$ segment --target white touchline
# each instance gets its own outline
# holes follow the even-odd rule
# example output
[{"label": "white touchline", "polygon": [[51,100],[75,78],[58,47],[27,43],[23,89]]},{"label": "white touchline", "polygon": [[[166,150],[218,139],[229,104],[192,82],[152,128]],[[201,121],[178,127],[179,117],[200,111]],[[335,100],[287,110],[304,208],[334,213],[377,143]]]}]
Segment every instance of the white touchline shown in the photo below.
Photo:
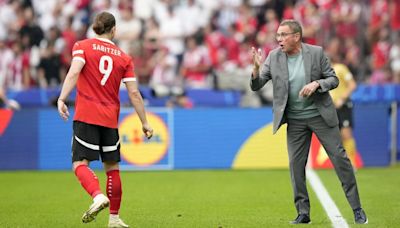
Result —
[{"label": "white touchline", "polygon": [[322,183],[320,179],[313,169],[309,168],[307,168],[306,174],[307,178],[310,183],[310,184],[317,196],[328,216],[331,221],[334,228],[349,228],[349,226],[346,221],[341,214],[338,208],[330,196],[328,192]]}]

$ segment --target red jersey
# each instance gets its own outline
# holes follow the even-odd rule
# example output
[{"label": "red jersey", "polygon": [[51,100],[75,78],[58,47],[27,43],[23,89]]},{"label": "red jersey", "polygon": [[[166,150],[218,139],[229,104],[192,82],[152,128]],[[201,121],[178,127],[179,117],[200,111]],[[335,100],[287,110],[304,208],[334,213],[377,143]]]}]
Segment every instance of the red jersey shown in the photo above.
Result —
[{"label": "red jersey", "polygon": [[130,56],[127,55],[111,41],[107,39],[96,38],[79,41],[75,43],[72,52],[73,61],[81,61],[85,63],[77,82],[77,90],[74,119],[86,123],[103,126],[111,128],[117,128],[120,107],[119,94],[120,83],[123,82],[136,80],[133,69],[133,62]]}]

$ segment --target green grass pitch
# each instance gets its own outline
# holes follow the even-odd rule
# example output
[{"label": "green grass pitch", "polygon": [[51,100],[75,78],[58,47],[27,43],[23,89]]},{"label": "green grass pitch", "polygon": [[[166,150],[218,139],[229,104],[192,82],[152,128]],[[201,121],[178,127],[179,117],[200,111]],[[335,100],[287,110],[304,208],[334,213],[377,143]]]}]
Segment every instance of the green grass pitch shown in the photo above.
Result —
[{"label": "green grass pitch", "polygon": [[[146,228],[163,227],[177,228],[182,227],[198,228],[287,227],[294,227],[287,222],[296,216],[293,202],[288,170],[261,170],[251,171],[211,170],[207,171],[122,171],[121,175],[123,183],[123,200],[120,212],[121,218],[132,227]],[[81,222],[81,216],[91,203],[91,199],[83,190],[71,171],[56,172],[24,171],[2,172],[0,174],[0,197],[0,227],[107,227],[108,210],[100,213],[95,221],[86,225]],[[369,218],[369,227],[399,227],[400,191],[400,166],[391,168],[368,168],[360,170],[356,173],[363,206]],[[322,170],[317,172],[344,217],[351,227],[360,227],[354,224],[352,212],[344,196],[337,178],[332,170]],[[330,221],[309,185],[311,205],[311,227],[332,227]],[[105,186],[105,174],[101,171],[97,171],[103,190]]]}]

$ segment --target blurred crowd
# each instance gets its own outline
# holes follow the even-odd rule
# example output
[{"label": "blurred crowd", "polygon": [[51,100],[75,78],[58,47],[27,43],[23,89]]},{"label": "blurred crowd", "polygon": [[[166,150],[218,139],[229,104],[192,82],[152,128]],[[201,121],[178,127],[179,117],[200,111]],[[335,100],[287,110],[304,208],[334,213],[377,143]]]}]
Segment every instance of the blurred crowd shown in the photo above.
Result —
[{"label": "blurred crowd", "polygon": [[116,44],[134,59],[136,73],[140,84],[153,88],[155,95],[183,94],[185,88],[195,88],[229,90],[237,90],[243,93],[243,106],[257,106],[269,103],[272,93],[268,86],[258,94],[258,100],[248,90],[249,77],[252,63],[249,52],[251,46],[262,48],[264,55],[277,46],[275,39],[275,33],[281,19],[295,18],[303,24],[304,42],[324,46],[330,57],[347,65],[352,72],[357,82],[376,84],[400,83],[400,0],[92,0],[0,0],[0,97],[7,90],[21,90],[37,87],[42,88],[59,87],[70,65],[72,46],[76,41],[95,36],[90,27],[91,21],[96,13],[106,11],[113,13],[117,20]]}]

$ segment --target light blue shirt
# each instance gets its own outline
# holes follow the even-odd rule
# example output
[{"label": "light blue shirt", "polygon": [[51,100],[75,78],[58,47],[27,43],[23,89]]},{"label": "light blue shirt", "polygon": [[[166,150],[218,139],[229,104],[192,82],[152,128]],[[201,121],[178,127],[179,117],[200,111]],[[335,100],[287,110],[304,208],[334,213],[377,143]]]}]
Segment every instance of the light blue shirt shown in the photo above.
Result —
[{"label": "light blue shirt", "polygon": [[306,85],[304,64],[302,52],[298,54],[293,56],[287,56],[287,64],[289,75],[289,93],[288,104],[286,110],[286,114],[287,118],[292,119],[305,119],[313,117],[320,115],[319,112],[311,99],[306,97],[300,97],[299,94],[300,90]]}]

